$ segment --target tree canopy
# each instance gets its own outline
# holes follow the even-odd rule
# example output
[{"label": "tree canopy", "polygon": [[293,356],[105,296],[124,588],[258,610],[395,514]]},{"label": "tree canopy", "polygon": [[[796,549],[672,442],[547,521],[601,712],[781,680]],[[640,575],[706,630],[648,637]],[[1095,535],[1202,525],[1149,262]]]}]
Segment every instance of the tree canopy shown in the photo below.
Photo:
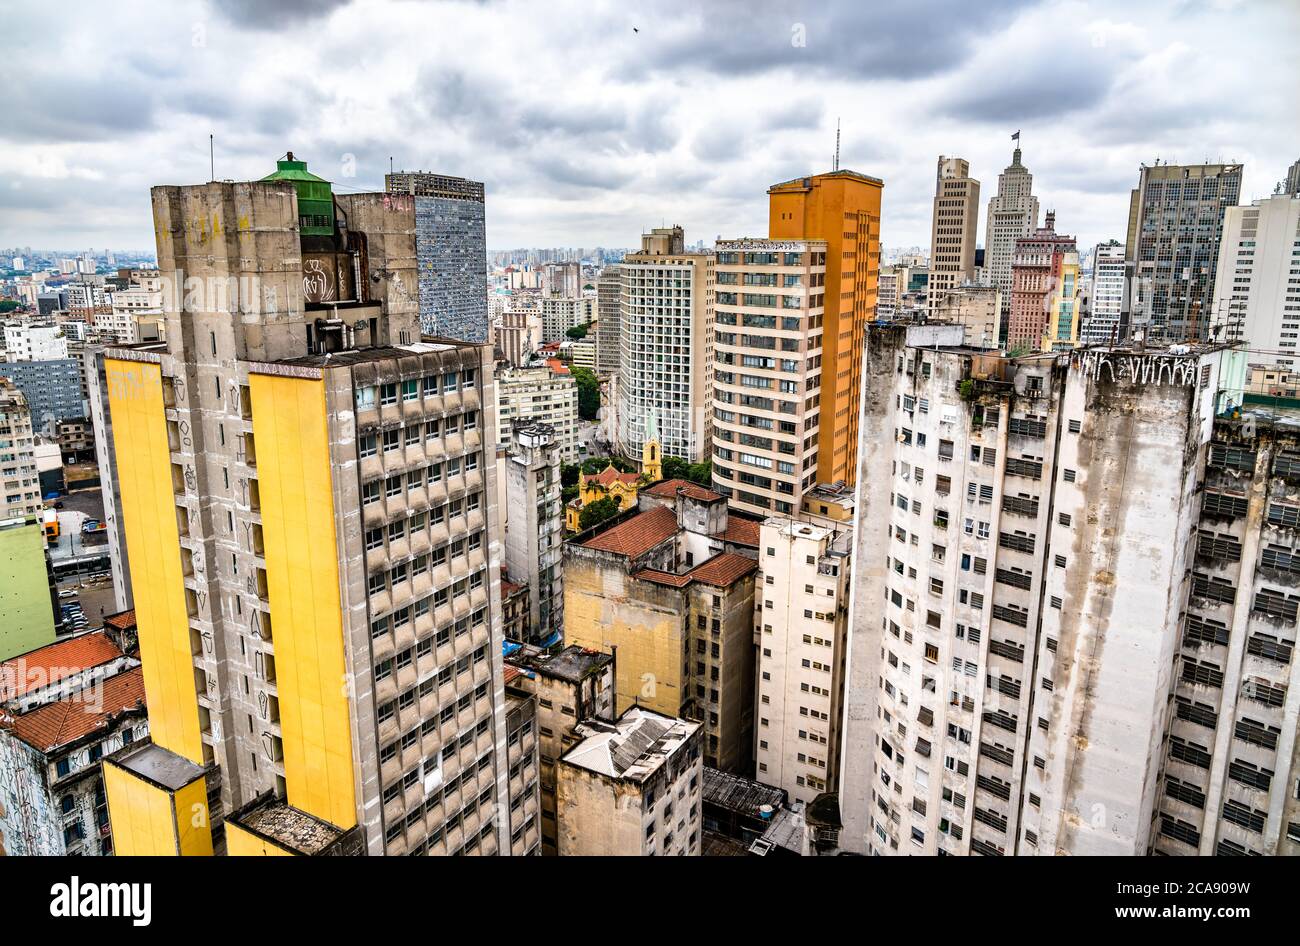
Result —
[{"label": "tree canopy", "polygon": [[591,503],[583,507],[579,516],[579,530],[585,530],[601,523],[618,514],[620,510],[619,502],[610,498],[604,498]]},{"label": "tree canopy", "polygon": [[572,367],[571,372],[577,384],[578,392],[578,410],[580,418],[584,420],[592,420],[596,419],[600,406],[600,392],[599,381],[594,372],[587,368],[581,367]]},{"label": "tree canopy", "polygon": [[707,488],[711,488],[711,460],[696,464],[692,464],[679,457],[665,456],[662,463],[664,479],[685,479]]}]

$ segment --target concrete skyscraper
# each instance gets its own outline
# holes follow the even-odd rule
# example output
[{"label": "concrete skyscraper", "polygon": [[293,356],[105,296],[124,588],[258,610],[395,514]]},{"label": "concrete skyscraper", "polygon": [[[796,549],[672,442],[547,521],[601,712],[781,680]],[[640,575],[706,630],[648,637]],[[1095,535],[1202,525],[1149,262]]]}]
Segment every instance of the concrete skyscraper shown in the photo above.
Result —
[{"label": "concrete skyscraper", "polygon": [[1126,273],[1129,298],[1124,311],[1130,315],[1131,329],[1146,327],[1148,341],[1165,342],[1208,340],[1208,331],[1215,314],[1212,310],[1224,214],[1239,201],[1243,167],[1239,164],[1171,165],[1142,166],[1138,186],[1131,194],[1126,250]]},{"label": "concrete skyscraper", "polygon": [[529,598],[528,635],[523,642],[547,646],[559,640],[563,632],[563,549],[564,527],[560,477],[561,451],[553,428],[540,423],[524,422],[513,426],[505,464],[506,492],[509,511],[505,544],[505,564],[513,581],[527,582]]},{"label": "concrete skyscraper", "polygon": [[1230,207],[1226,210],[1215,284],[1212,325],[1213,338],[1229,342],[1244,342],[1254,349],[1273,350],[1275,355],[1257,355],[1254,360],[1295,370],[1300,360],[1300,195],[1278,194],[1246,206]]},{"label": "concrete skyscraper", "polygon": [[885,449],[862,455],[841,781],[842,847],[877,854],[1286,854],[1300,852],[1300,805],[1292,795],[1298,771],[1292,696],[1298,681],[1294,650],[1297,608],[1288,523],[1300,520],[1294,498],[1300,457],[1293,419],[1235,415],[1246,359],[1222,346],[1166,350],[1109,348],[1012,358],[947,345],[940,327],[874,328],[868,337],[864,431]]},{"label": "concrete skyscraper", "polygon": [[505,853],[510,850],[509,783],[501,655],[500,553],[496,509],[495,412],[489,347],[420,339],[416,197],[381,193],[338,195],[291,155],[264,181],[153,188],[159,269],[205,288],[166,302],[166,343],[103,351],[102,359],[152,738],[106,757],[103,769],[117,854],[342,854]]},{"label": "concrete skyscraper", "polygon": [[1094,250],[1090,305],[1089,313],[1081,331],[1080,341],[1087,345],[1113,344],[1119,341],[1120,323],[1124,298],[1125,268],[1125,247],[1117,241],[1112,240],[1107,243],[1097,245]]},{"label": "concrete skyscraper", "polygon": [[927,300],[927,307],[931,308],[949,290],[975,279],[976,238],[979,209],[980,183],[969,176],[969,162],[961,158],[940,156],[937,166],[935,193],[933,205],[931,251]]},{"label": "concrete skyscraper", "polygon": [[621,298],[622,284],[619,265],[610,265],[602,270],[597,281],[597,292],[596,369],[601,375],[619,371],[621,343]]},{"label": "concrete skyscraper", "polygon": [[862,341],[867,322],[875,317],[880,267],[880,218],[883,181],[853,171],[839,170],[772,185],[769,189],[769,237],[774,240],[815,241],[825,242],[824,294],[822,301],[822,341],[817,469],[817,482],[853,482],[856,477]]},{"label": "concrete skyscraper", "polygon": [[480,343],[488,341],[487,280],[484,185],[480,182],[428,172],[399,172],[386,175],[386,192],[415,197],[416,247],[420,324],[425,333],[452,339]]},{"label": "concrete skyscraper", "polygon": [[820,240],[724,240],[716,243],[715,348],[713,423],[713,484],[733,507],[764,516],[774,512],[789,516],[799,509],[802,495],[818,481],[820,407],[826,335],[824,321],[827,244]]},{"label": "concrete skyscraper", "polygon": [[626,255],[620,266],[621,286],[620,366],[618,390],[618,449],[626,456],[640,463],[651,417],[655,418],[664,456],[674,456],[697,464],[711,455],[713,376],[713,253],[686,251],[682,227],[657,228],[643,236],[640,251]]},{"label": "concrete skyscraper", "polygon": [[1001,335],[1005,337],[1011,302],[1011,267],[1017,239],[1031,234],[1038,226],[1039,202],[1032,192],[1032,175],[1021,162],[1021,148],[1015,147],[1012,161],[999,176],[997,194],[990,198],[987,211],[985,245],[985,270],[989,283],[1000,291],[1001,307],[999,322]]}]

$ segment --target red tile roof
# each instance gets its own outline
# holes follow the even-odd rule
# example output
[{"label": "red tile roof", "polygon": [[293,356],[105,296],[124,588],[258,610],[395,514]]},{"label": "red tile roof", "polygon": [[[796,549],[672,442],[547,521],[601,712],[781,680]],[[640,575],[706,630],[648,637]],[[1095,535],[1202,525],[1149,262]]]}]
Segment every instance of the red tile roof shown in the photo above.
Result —
[{"label": "red tile roof", "polygon": [[608,465],[605,470],[593,475],[583,475],[584,481],[598,483],[603,486],[608,486],[617,480],[630,484],[636,484],[640,479],[640,473],[623,473]]},{"label": "red tile roof", "polygon": [[103,619],[105,624],[121,630],[135,629],[137,624],[134,609],[107,616]]},{"label": "red tile roof", "polygon": [[711,502],[723,499],[722,495],[688,480],[680,478],[661,481],[646,489],[647,494],[663,498],[673,498],[679,489],[688,497],[695,500],[705,502]]},{"label": "red tile roof", "polygon": [[556,374],[568,375],[570,372],[568,367],[563,364],[559,359],[553,358],[547,358],[547,364]]},{"label": "red tile roof", "polygon": [[15,718],[9,726],[15,735],[38,750],[47,751],[66,745],[95,732],[124,711],[145,706],[145,694],[141,667],[137,667],[104,680],[99,688],[89,688],[60,701],[43,706]]},{"label": "red tile roof", "polygon": [[661,505],[653,509],[637,514],[582,543],[584,547],[616,553],[633,558],[643,554],[676,534],[678,530],[676,512]]},{"label": "red tile roof", "polygon": [[688,575],[679,575],[654,569],[640,569],[631,576],[635,578],[673,587],[683,587],[690,584],[692,578]]},{"label": "red tile roof", "polygon": [[721,553],[693,569],[687,577],[708,584],[723,587],[729,586],[738,580],[757,570],[758,564],[756,560],[734,553]]},{"label": "red tile roof", "polygon": [[632,577],[671,587],[684,587],[696,581],[720,587],[728,587],[736,581],[757,570],[758,562],[746,556],[733,553],[721,553],[682,575],[676,574],[655,569],[642,569],[634,573]]},{"label": "red tile roof", "polygon": [[522,675],[523,671],[519,668],[506,662],[504,667],[503,680],[503,685],[508,686],[518,677]]},{"label": "red tile roof", "polygon": [[727,528],[715,536],[726,542],[749,547],[758,548],[760,540],[760,522],[729,514]]},{"label": "red tile roof", "polygon": [[6,700],[18,698],[31,691],[45,687],[89,668],[96,667],[123,656],[123,651],[101,631],[95,631],[52,644],[12,658],[0,665],[0,699]]}]

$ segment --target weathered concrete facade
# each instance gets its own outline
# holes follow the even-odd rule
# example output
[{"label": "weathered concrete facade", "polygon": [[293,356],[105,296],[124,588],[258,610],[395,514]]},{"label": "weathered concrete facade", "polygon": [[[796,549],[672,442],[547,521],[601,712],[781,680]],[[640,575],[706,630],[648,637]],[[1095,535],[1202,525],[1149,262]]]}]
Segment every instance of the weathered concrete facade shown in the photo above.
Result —
[{"label": "weathered concrete facade", "polygon": [[572,644],[555,654],[525,646],[507,657],[508,692],[526,693],[536,701],[540,787],[542,854],[550,857],[558,854],[557,837],[556,790],[558,760],[580,740],[575,734],[578,724],[589,718],[614,720],[614,661],[611,655],[582,648]]},{"label": "weathered concrete facade", "polygon": [[752,766],[754,703],[753,603],[757,563],[752,558],[723,550],[728,513],[722,496],[694,486],[702,498],[693,498],[680,491],[667,499],[643,490],[636,512],[626,512],[570,540],[565,547],[566,641],[615,656],[618,712],[637,704],[668,715],[703,721],[706,760],[709,766],[747,774]]},{"label": "weathered concrete facade", "polygon": [[699,725],[635,707],[624,712],[614,724],[591,719],[577,728],[578,743],[559,762],[557,783],[558,853],[562,856],[700,855],[702,840],[701,805],[703,774]]},{"label": "weathered concrete facade", "polygon": [[1144,854],[1150,850],[1174,674],[1201,463],[1222,398],[1217,381],[1226,353],[1219,348],[1180,353],[1114,350],[1008,359],[965,348],[911,348],[902,329],[882,328],[869,332],[863,414],[865,435],[892,448],[862,455],[840,798],[845,848],[878,853],[1025,854],[1083,853]]},{"label": "weathered concrete facade", "polygon": [[[282,823],[290,849],[298,831],[294,817],[267,817],[263,797],[347,834],[359,826],[361,842],[343,847],[371,853],[509,853],[507,806],[506,724],[501,664],[500,533],[496,519],[495,404],[489,348],[420,336],[415,197],[393,194],[335,195],[291,158],[279,171],[298,178],[153,189],[160,269],[175,291],[165,293],[166,343],[106,351],[115,459],[143,454],[171,467],[171,495],[159,499],[152,471],[125,470],[122,479],[138,481],[122,511],[127,538],[141,544],[170,519],[164,499],[175,504],[176,547],[148,545],[154,561],[131,562],[136,594],[149,567],[140,630],[143,655],[176,653],[175,634],[187,634],[194,667],[167,668],[179,680],[192,673],[198,718],[185,697],[151,701],[151,715],[176,724],[154,729],[158,747],[207,770],[216,852],[221,853],[223,813],[255,814],[262,829]],[[149,372],[159,380],[164,443],[154,444],[151,418],[132,413]],[[333,216],[305,213],[294,180],[324,188]],[[247,823],[235,826],[241,852],[260,843]],[[184,612],[160,621],[163,606],[178,592]],[[181,589],[172,589],[165,569],[178,557]]]}]

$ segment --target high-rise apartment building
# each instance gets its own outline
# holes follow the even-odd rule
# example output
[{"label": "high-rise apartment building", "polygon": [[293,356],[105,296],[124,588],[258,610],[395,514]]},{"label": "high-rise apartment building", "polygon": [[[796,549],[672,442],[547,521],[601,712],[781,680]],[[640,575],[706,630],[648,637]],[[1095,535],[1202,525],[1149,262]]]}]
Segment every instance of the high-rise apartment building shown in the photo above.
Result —
[{"label": "high-rise apartment building", "polygon": [[1044,226],[1017,240],[1012,265],[1012,297],[1004,346],[1015,351],[1040,351],[1048,328],[1049,312],[1054,293],[1059,291],[1066,265],[1067,254],[1075,253],[1077,270],[1077,249],[1074,237],[1055,232],[1055,212],[1047,211]]},{"label": "high-rise apartment building", "polygon": [[891,319],[896,314],[901,293],[899,285],[905,285],[905,267],[886,266],[881,268],[878,280],[878,293],[875,317],[879,319]]},{"label": "high-rise apartment building", "polygon": [[513,580],[528,582],[529,616],[523,642],[547,646],[561,639],[563,632],[563,548],[564,526],[560,476],[560,451],[553,429],[543,424],[530,422],[514,425],[505,462],[506,494],[509,512],[505,540],[505,564]]},{"label": "high-rise apartment building", "polygon": [[1300,160],[1296,160],[1288,169],[1287,175],[1281,183],[1281,194],[1285,195],[1294,196],[1300,195]]},{"label": "high-rise apartment building", "polygon": [[36,463],[34,433],[26,397],[21,391],[0,374],[0,521],[35,516],[42,510],[42,492]]},{"label": "high-rise apartment building", "polygon": [[[421,327],[426,334],[479,343],[488,341],[486,244],[485,237],[485,196],[483,183],[435,173],[418,171],[386,174],[385,184],[387,193],[414,197],[418,291]],[[406,286],[407,293],[416,294],[416,286]]]},{"label": "high-rise apartment building", "polygon": [[588,324],[596,318],[596,299],[592,297],[581,297],[542,296],[540,303],[544,342],[565,341],[569,329]]},{"label": "high-rise apartment building", "polygon": [[1090,301],[1090,306],[1080,334],[1080,344],[1091,345],[1117,344],[1120,340],[1121,315],[1124,299],[1125,271],[1125,247],[1117,241],[1112,240],[1107,243],[1097,245],[1094,251]]},{"label": "high-rise apartment building", "polygon": [[1281,194],[1253,202],[1252,206],[1228,207],[1225,213],[1222,240],[1215,283],[1211,335],[1220,340],[1245,343],[1251,348],[1277,353],[1272,355],[1255,355],[1255,360],[1294,369],[1300,359],[1300,225],[1300,195]]},{"label": "high-rise apartment building", "polygon": [[582,282],[581,263],[577,259],[568,261],[548,263],[540,269],[540,287],[544,295],[577,298],[582,295]]},{"label": "high-rise apartment building", "polygon": [[653,416],[664,454],[697,463],[709,457],[712,449],[713,328],[714,254],[686,250],[682,227],[657,228],[642,236],[641,250],[626,255],[620,265],[621,289],[620,362],[618,392],[618,450],[637,463]]},{"label": "high-rise apartment building", "polygon": [[1018,239],[1030,235],[1038,226],[1039,202],[1032,192],[1032,175],[1021,162],[1021,148],[1015,147],[1012,161],[999,176],[997,194],[990,198],[987,210],[985,244],[985,271],[989,284],[1000,291],[1002,307],[999,318],[999,330],[1005,334],[1005,321],[1009,318],[1012,286],[1012,263]]},{"label": "high-rise apartment building", "polygon": [[1131,193],[1126,250],[1129,301],[1124,310],[1131,314],[1132,328],[1145,327],[1148,342],[1209,341],[1208,329],[1214,316],[1215,281],[1225,209],[1238,204],[1243,170],[1241,164],[1170,165],[1142,166],[1138,186]]},{"label": "high-rise apartment building", "polygon": [[713,485],[735,508],[763,516],[774,512],[788,516],[798,509],[803,493],[817,483],[825,332],[824,321],[827,244],[822,241],[752,239],[719,241],[716,246],[714,324]]},{"label": "high-rise apartment building", "polygon": [[845,658],[847,645],[850,562],[853,526],[838,528],[790,518],[772,517],[761,526],[759,565],[762,577],[755,590],[763,603],[755,609],[759,642],[758,725],[756,732],[756,777],[760,782],[783,789],[791,800],[808,802],[838,785]]},{"label": "high-rise apartment building", "polygon": [[509,444],[514,425],[525,422],[542,423],[551,428],[564,462],[571,463],[577,462],[578,395],[576,381],[566,368],[539,367],[508,369],[501,371],[496,378],[496,401],[500,443],[504,448]]},{"label": "high-rise apartment building", "polygon": [[931,248],[928,285],[928,309],[932,307],[942,293],[966,282],[974,282],[976,278],[976,238],[979,209],[980,183],[969,176],[969,162],[961,158],[940,156],[937,165],[935,192],[933,203]]},{"label": "high-rise apartment building", "polygon": [[[203,292],[187,294],[183,311],[167,308],[166,344],[104,351],[102,358],[152,738],[105,757],[104,775],[117,854],[507,853],[510,804],[501,654],[494,396],[489,348],[460,342],[420,340],[415,197],[391,194],[338,194],[290,156],[266,180],[153,188],[159,269],[199,281]],[[220,291],[235,278],[247,286],[234,319]]]},{"label": "high-rise apartment building", "polygon": [[621,333],[621,295],[622,287],[621,270],[618,264],[604,267],[597,280],[596,311],[597,324],[596,337],[596,369],[602,375],[620,371]]},{"label": "high-rise apartment building", "polygon": [[[864,431],[887,449],[863,455],[858,509],[840,796],[844,847],[877,854],[1145,854],[1159,848],[1168,776],[1187,781],[1166,756],[1183,752],[1213,776],[1220,759],[1265,760],[1206,698],[1244,680],[1221,681],[1183,611],[1221,620],[1218,604],[1238,600],[1240,619],[1206,638],[1226,644],[1263,633],[1257,648],[1293,639],[1294,609],[1271,576],[1255,579],[1271,593],[1247,596],[1197,562],[1198,543],[1222,537],[1224,562],[1237,554],[1229,536],[1206,536],[1206,509],[1235,511],[1245,522],[1247,499],[1200,497],[1209,440],[1244,358],[1219,347],[1187,351],[1098,349],[1014,358],[976,354],[900,328],[883,328],[868,337]],[[1265,731],[1277,718],[1263,705],[1248,714]],[[1182,709],[1179,679],[1203,686]],[[1225,461],[1252,470],[1256,458],[1228,453]],[[1199,612],[1197,596],[1210,600],[1212,611]],[[1286,804],[1279,793],[1271,804],[1279,814]]]},{"label": "high-rise apartment building", "polygon": [[857,468],[858,416],[861,370],[861,346],[866,323],[876,315],[880,254],[880,212],[883,181],[852,171],[838,170],[769,186],[769,238],[776,240],[823,241],[826,245],[822,343],[817,481],[853,483]]},{"label": "high-rise apartment building", "polygon": [[542,343],[542,317],[532,311],[518,310],[504,312],[500,318],[500,324],[496,329],[496,345],[501,350],[504,360],[514,367],[523,367]]}]

